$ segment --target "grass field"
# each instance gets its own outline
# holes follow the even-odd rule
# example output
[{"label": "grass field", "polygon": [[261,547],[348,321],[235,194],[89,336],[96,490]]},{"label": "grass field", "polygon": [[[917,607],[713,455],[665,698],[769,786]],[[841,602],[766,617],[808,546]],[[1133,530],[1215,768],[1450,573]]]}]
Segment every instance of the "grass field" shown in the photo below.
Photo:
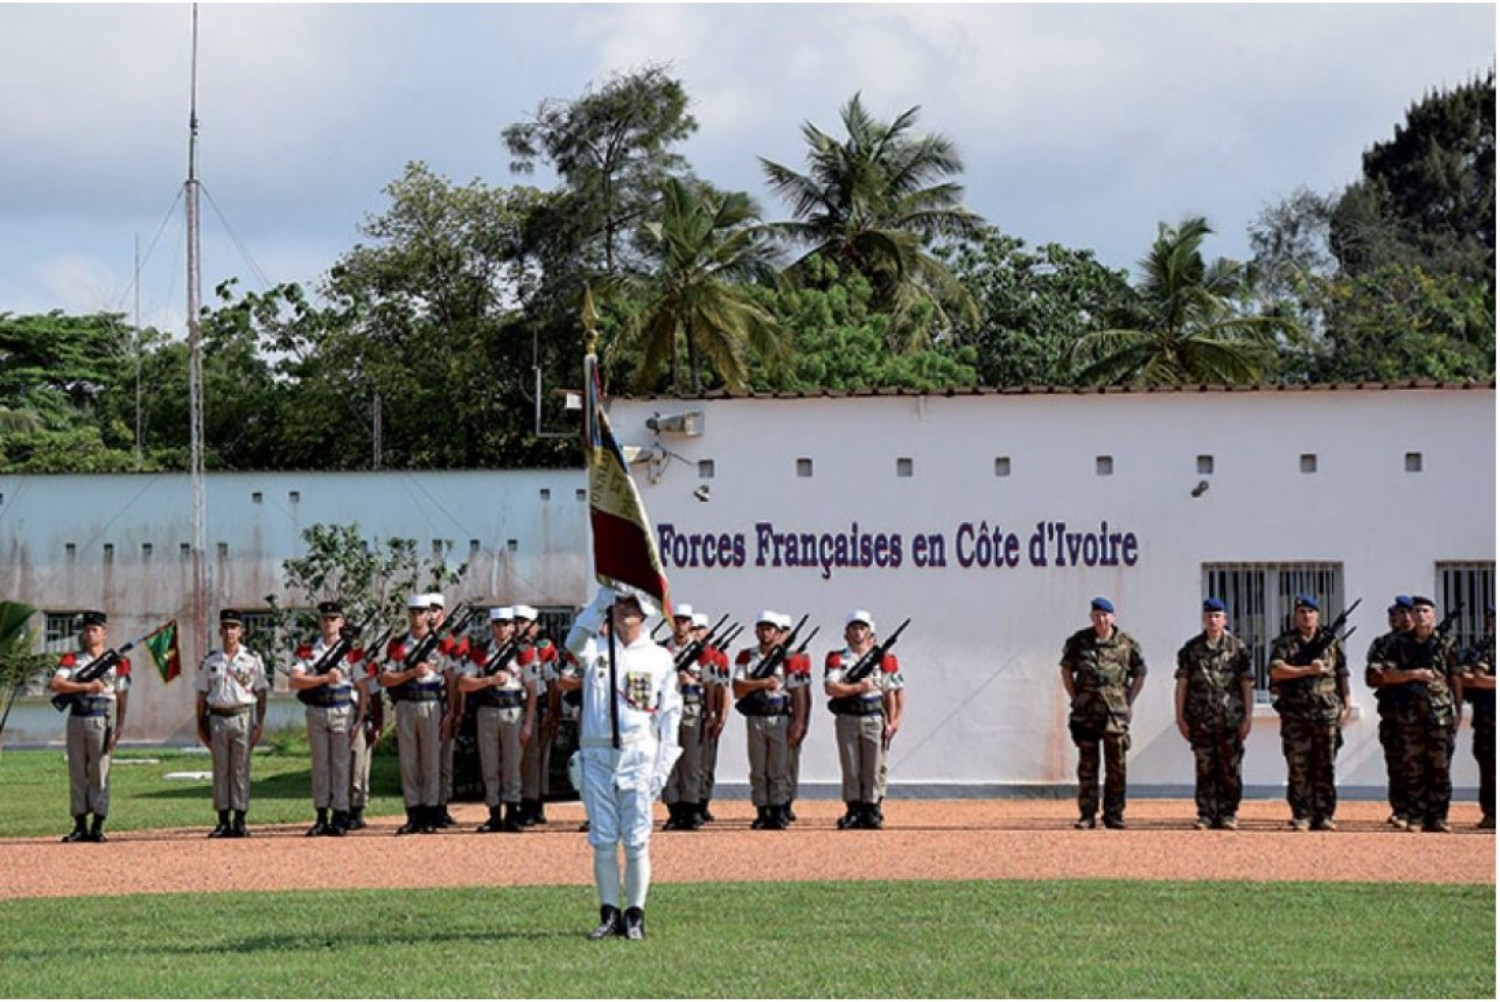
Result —
[{"label": "grass field", "polygon": [[1494,892],[1492,887],[1184,883],[1034,882],[659,885],[653,889],[645,943],[584,941],[597,909],[586,888],[525,888],[28,900],[0,903],[0,937],[6,944],[0,991],[6,997],[882,997],[1482,997],[1494,994]]}]

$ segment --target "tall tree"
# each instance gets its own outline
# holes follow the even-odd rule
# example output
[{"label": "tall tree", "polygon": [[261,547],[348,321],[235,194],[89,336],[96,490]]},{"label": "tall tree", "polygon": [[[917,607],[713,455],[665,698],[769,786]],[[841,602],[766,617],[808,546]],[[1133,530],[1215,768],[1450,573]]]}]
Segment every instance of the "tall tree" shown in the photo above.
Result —
[{"label": "tall tree", "polygon": [[744,389],[748,376],[748,354],[753,353],[774,369],[789,358],[789,337],[776,320],[749,294],[746,283],[772,283],[776,276],[776,251],[764,228],[758,225],[758,211],[749,197],[741,192],[719,193],[706,186],[670,179],[661,190],[660,219],[646,223],[643,243],[654,267],[635,285],[639,303],[631,332],[642,353],[634,381],[641,390],[655,387],[664,363],[670,361],[672,390],[684,391],[679,355],[685,347],[692,392],[701,393],[700,354],[726,387]]},{"label": "tall tree", "polygon": [[1134,324],[1089,333],[1079,340],[1073,352],[1080,382],[1161,385],[1204,382],[1237,383],[1260,381],[1274,363],[1278,336],[1298,336],[1297,323],[1280,315],[1248,315],[1242,306],[1250,288],[1245,267],[1223,257],[1207,263],[1200,250],[1204,239],[1213,231],[1202,217],[1190,217],[1174,228],[1163,223],[1149,254],[1139,263],[1142,273],[1131,302],[1125,305],[1134,313]]},{"label": "tall tree", "polygon": [[597,91],[592,84],[578,100],[546,99],[529,120],[507,126],[501,135],[512,156],[511,170],[530,174],[539,162],[549,163],[562,181],[564,199],[548,214],[552,230],[591,264],[597,260],[605,275],[615,276],[622,268],[623,239],[646,219],[658,189],[667,177],[686,171],[686,160],[672,148],[697,130],[697,122],[687,111],[689,99],[680,82],[670,77],[665,66],[651,65],[630,73],[616,73]]},{"label": "tall tree", "polygon": [[997,386],[1066,385],[1073,379],[1072,348],[1087,333],[1117,326],[1122,308],[1132,295],[1127,273],[1104,267],[1089,250],[1074,250],[1054,243],[1029,249],[1022,240],[987,227],[979,238],[950,247],[945,255],[955,274],[976,299],[978,319],[958,326],[953,341],[973,349],[980,383]]},{"label": "tall tree", "polygon": [[[808,250],[793,266],[793,274],[806,276],[806,262],[817,255],[867,277],[875,293],[875,307],[900,320],[908,320],[915,305],[924,300],[936,305],[938,322],[945,324],[976,317],[973,299],[929,248],[936,239],[974,237],[979,233],[980,217],[961,205],[962,186],[952,179],[962,173],[963,164],[953,141],[940,134],[912,135],[920,108],[912,107],[888,123],[871,116],[857,93],[839,112],[846,135],[842,141],[807,122],[802,131],[809,148],[805,174],[763,158],[761,164],[773,192],[789,203],[794,218],[777,226],[782,234]],[[910,323],[906,332],[907,347],[929,336],[930,329]]]}]

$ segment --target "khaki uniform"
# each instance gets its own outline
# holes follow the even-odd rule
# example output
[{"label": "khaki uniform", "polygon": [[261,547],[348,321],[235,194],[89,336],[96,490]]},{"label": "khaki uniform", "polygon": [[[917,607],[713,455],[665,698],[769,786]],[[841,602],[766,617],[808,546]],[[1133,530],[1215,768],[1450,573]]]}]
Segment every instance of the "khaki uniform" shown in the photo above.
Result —
[{"label": "khaki uniform", "polygon": [[262,659],[242,645],[231,658],[221,650],[212,650],[201,663],[196,680],[195,691],[205,696],[209,719],[210,748],[213,766],[213,801],[216,810],[245,813],[248,809],[250,785],[251,737],[256,724],[255,707],[260,695],[268,691],[269,683]]},{"label": "khaki uniform", "polygon": [[1128,694],[1133,681],[1147,673],[1139,644],[1127,633],[1114,627],[1108,639],[1100,640],[1091,627],[1072,634],[1065,642],[1060,663],[1072,679],[1074,693],[1069,716],[1069,731],[1079,751],[1078,776],[1079,784],[1078,805],[1081,818],[1093,819],[1099,809],[1099,765],[1101,745],[1105,762],[1103,814],[1106,824],[1122,823],[1126,799],[1126,754],[1130,746],[1131,707]]},{"label": "khaki uniform", "polygon": [[[129,690],[131,666],[129,658],[123,658],[99,679],[105,685],[102,693],[73,696],[66,728],[66,743],[70,789],[70,813],[76,819],[91,812],[100,820],[108,815],[110,803],[109,777],[111,754],[109,748],[118,717],[119,696]],[[83,650],[61,656],[55,671],[55,676],[67,682],[95,660]]]},{"label": "khaki uniform", "polygon": [[[441,803],[441,723],[446,707],[446,679],[443,670],[445,658],[435,649],[429,661],[437,668],[405,683],[389,687],[387,691],[395,706],[396,724],[403,800],[407,809],[434,809]],[[385,670],[395,672],[405,671],[405,657],[422,642],[408,633],[391,641],[386,651]]]},{"label": "khaki uniform", "polygon": [[[351,731],[353,727],[357,703],[353,674],[360,671],[356,652],[351,650],[338,666],[345,676],[340,682],[297,691],[297,699],[305,705],[305,719],[310,749],[312,794],[315,810],[332,809],[342,815],[350,809],[350,771],[353,763]],[[328,647],[321,635],[313,644],[299,646],[290,671],[292,675],[307,676],[327,652]]]},{"label": "khaki uniform", "polygon": [[536,694],[537,706],[535,722],[531,736],[522,748],[521,766],[522,774],[522,801],[531,807],[528,816],[530,821],[537,823],[545,820],[543,804],[549,791],[551,744],[549,727],[555,725],[552,719],[559,701],[555,684],[557,677],[557,649],[549,640],[543,639],[538,643],[527,645],[516,660],[527,686]]},{"label": "khaki uniform", "polygon": [[[523,796],[522,769],[522,732],[528,703],[535,704],[535,692],[530,682],[523,679],[521,668],[513,661],[502,670],[507,679],[503,684],[469,692],[468,697],[476,708],[476,734],[486,806],[493,809],[503,804],[518,808]],[[485,678],[484,666],[490,654],[489,646],[474,645],[465,673],[472,678]]]},{"label": "khaki uniform", "polygon": [[[791,712],[790,681],[785,661],[771,675],[781,680],[781,689],[774,696],[756,692],[736,703],[736,709],[746,717],[747,745],[752,802],[758,808],[784,807],[792,797],[787,739]],[[735,661],[731,681],[752,678],[762,659],[757,647],[741,650]]]},{"label": "khaki uniform", "polygon": [[[678,743],[681,751],[663,791],[663,801],[670,806],[700,803],[704,798],[702,787],[703,775],[702,760],[705,699],[704,671],[709,658],[706,650],[693,663],[677,671],[676,676],[682,709],[678,732]],[[676,658],[679,652],[674,645],[667,645],[667,650]]]},{"label": "khaki uniform", "polygon": [[712,733],[712,725],[718,722],[715,715],[719,690],[730,687],[731,681],[731,667],[728,655],[714,648],[706,648],[703,670],[705,711],[703,734],[699,754],[699,780],[700,802],[705,804],[712,799],[714,790],[718,748],[722,733]]},{"label": "khaki uniform", "polygon": [[[862,696],[830,701],[830,708],[835,715],[835,733],[842,778],[842,799],[848,804],[878,804],[885,796],[886,752],[884,738],[886,694],[902,689],[904,682],[896,655],[887,653],[877,670],[868,677],[878,685],[877,690]],[[859,659],[847,647],[840,651],[830,652],[825,659],[824,683],[845,683],[847,671],[855,666]]]}]

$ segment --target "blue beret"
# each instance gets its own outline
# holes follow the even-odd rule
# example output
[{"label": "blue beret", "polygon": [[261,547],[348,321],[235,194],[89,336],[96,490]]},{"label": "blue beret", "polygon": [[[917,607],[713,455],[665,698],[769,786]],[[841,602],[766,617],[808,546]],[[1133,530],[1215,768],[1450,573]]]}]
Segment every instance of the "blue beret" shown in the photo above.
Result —
[{"label": "blue beret", "polygon": [[1091,602],[1091,609],[1101,611],[1107,613],[1114,613],[1115,609],[1111,601],[1103,597],[1095,597]]},{"label": "blue beret", "polygon": [[1304,594],[1298,594],[1295,598],[1295,606],[1311,608],[1316,611],[1320,609],[1318,602],[1311,596]]},{"label": "blue beret", "polygon": [[1414,603],[1412,596],[1404,594],[1398,594],[1394,600],[1395,606],[1402,608],[1409,609],[1413,608]]},{"label": "blue beret", "polygon": [[1203,602],[1202,609],[1203,612],[1223,612],[1227,610],[1222,600],[1215,598],[1209,598]]},{"label": "blue beret", "polygon": [[1436,603],[1432,599],[1425,596],[1417,595],[1411,597],[1412,606],[1415,607],[1419,606],[1436,607]]}]

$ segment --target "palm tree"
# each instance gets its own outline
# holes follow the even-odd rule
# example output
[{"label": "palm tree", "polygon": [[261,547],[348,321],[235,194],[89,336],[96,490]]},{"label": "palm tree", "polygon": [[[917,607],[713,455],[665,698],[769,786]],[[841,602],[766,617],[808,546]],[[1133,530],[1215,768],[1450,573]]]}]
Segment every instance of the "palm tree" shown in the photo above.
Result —
[{"label": "palm tree", "polygon": [[650,389],[659,377],[663,365],[670,359],[672,388],[682,392],[680,353],[686,347],[693,393],[701,393],[699,354],[703,355],[728,388],[742,389],[749,378],[747,349],[774,368],[790,358],[790,335],[749,293],[745,283],[776,281],[777,256],[770,235],[758,224],[755,204],[743,193],[721,193],[672,178],[663,185],[660,218],[643,226],[644,243],[658,265],[656,272],[636,283],[645,303],[633,322],[631,333],[644,352],[635,380],[638,389]]},{"label": "palm tree", "polygon": [[0,605],[0,694],[4,694],[4,708],[0,715],[0,736],[2,736],[11,708],[22,690],[29,681],[39,676],[52,662],[48,655],[31,653],[34,638],[27,625],[36,610],[21,602],[3,601]]},{"label": "palm tree", "polygon": [[[872,284],[877,308],[903,319],[924,299],[936,306],[940,322],[978,317],[973,299],[942,262],[927,252],[935,239],[977,237],[983,224],[981,217],[961,205],[962,186],[948,179],[962,173],[963,166],[954,143],[942,134],[910,135],[920,108],[912,107],[888,124],[871,117],[856,94],[839,112],[848,138],[841,142],[807,122],[802,130],[809,149],[806,175],[762,158],[761,163],[773,192],[790,204],[794,220],[775,225],[780,234],[811,249],[789,269],[795,276],[809,257],[817,255],[865,276]],[[926,332],[912,331],[914,342]]]},{"label": "palm tree", "polygon": [[1277,337],[1298,338],[1302,332],[1294,319],[1279,316],[1245,315],[1238,307],[1250,285],[1246,267],[1224,258],[1206,264],[1200,249],[1205,236],[1213,232],[1203,217],[1190,217],[1174,228],[1162,222],[1150,252],[1139,264],[1143,274],[1128,309],[1140,318],[1134,326],[1093,332],[1081,338],[1072,349],[1079,382],[1087,383],[1170,385],[1185,383],[1239,383],[1260,381],[1276,358]]}]

